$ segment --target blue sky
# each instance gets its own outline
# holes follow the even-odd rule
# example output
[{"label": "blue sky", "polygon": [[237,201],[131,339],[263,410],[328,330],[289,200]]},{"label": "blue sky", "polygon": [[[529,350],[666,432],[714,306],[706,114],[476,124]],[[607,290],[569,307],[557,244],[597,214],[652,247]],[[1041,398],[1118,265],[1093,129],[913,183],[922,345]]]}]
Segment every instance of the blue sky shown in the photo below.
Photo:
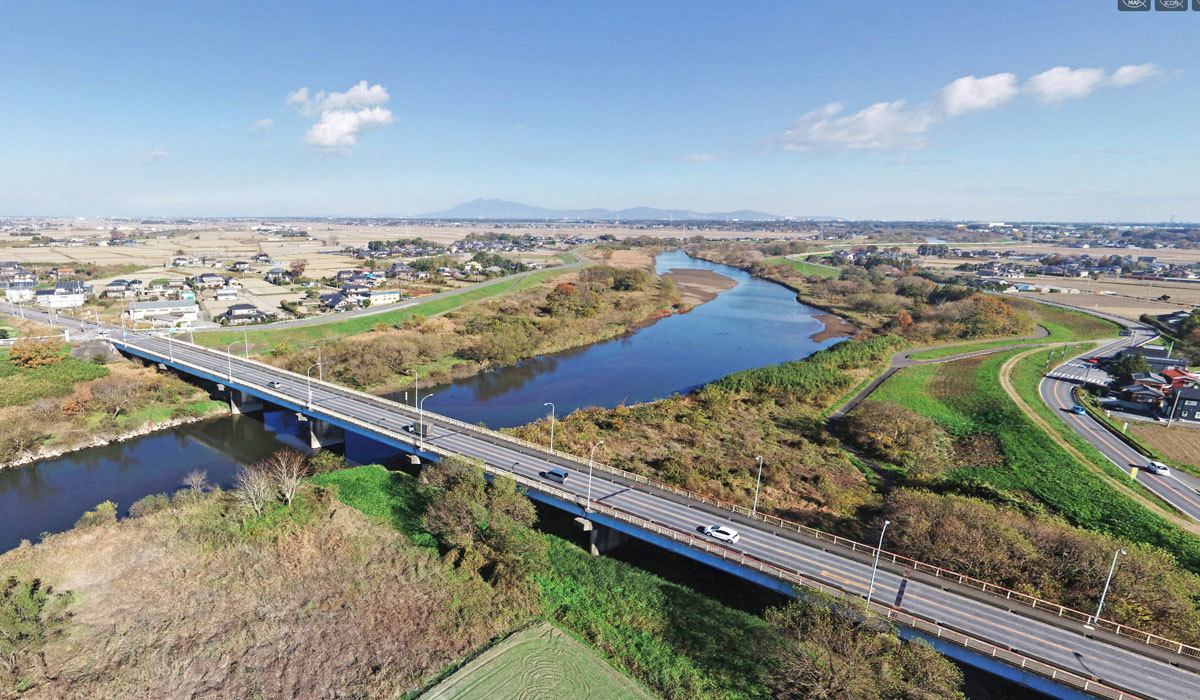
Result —
[{"label": "blue sky", "polygon": [[1109,0],[1013,1],[1005,3],[792,2],[778,3],[643,2],[602,3],[94,2],[6,3],[0,52],[0,215],[405,215],[441,209],[478,197],[499,197],[552,208],[653,206],[711,211],[751,208],[779,214],[901,219],[1200,220],[1196,115],[1200,113],[1200,12],[1118,12]]}]

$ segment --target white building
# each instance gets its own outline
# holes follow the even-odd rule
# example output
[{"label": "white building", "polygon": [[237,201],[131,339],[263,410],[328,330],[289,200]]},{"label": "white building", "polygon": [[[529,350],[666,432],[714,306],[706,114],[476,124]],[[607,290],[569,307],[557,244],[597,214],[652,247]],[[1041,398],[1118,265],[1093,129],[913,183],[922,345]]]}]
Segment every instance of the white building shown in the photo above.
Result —
[{"label": "white building", "polygon": [[165,301],[137,302],[129,304],[128,315],[131,320],[155,319],[166,320],[165,317],[173,316],[178,318],[178,320],[191,322],[197,320],[199,315],[197,304],[191,301],[173,300]]},{"label": "white building", "polygon": [[222,301],[237,300],[239,293],[238,289],[230,287],[224,287],[226,288],[221,288],[216,291],[216,300]]}]

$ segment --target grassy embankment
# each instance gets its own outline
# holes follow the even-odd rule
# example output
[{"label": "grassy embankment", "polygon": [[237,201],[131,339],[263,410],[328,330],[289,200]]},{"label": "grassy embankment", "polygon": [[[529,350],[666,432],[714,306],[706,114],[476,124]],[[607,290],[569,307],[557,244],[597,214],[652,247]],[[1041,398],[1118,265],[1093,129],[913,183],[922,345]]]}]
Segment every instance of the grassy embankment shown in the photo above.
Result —
[{"label": "grassy embankment", "polygon": [[[453,296],[415,304],[409,307],[359,317],[341,318],[331,315],[326,323],[287,327],[256,329],[252,326],[245,329],[252,351],[268,349],[282,343],[298,345],[375,330],[380,324],[387,325],[402,323],[417,315],[428,317],[444,313],[479,300],[491,298],[514,289],[514,279],[502,279]],[[210,347],[221,347],[243,339],[243,328],[195,334],[195,343]],[[527,289],[560,275],[575,271],[552,268],[529,274],[516,283],[516,290]]]},{"label": "grassy embankment", "polygon": [[116,360],[102,364],[72,357],[63,345],[56,362],[32,368],[15,366],[10,360],[8,352],[0,352],[0,380],[5,388],[0,393],[0,463],[12,461],[41,448],[52,450],[70,449],[105,437],[112,437],[139,429],[150,423],[160,423],[174,418],[197,417],[220,409],[224,406],[186,382],[125,360]]},{"label": "grassy embankment", "polygon": [[[1160,547],[1174,555],[1185,568],[1200,572],[1200,542],[1171,523],[1118,491],[1111,483],[1075,460],[1011,402],[999,383],[998,372],[1003,364],[1020,350],[985,357],[904,369],[882,384],[872,396],[873,400],[894,402],[930,418],[957,439],[984,434],[995,438],[1004,466],[983,467],[960,466],[945,475],[951,480],[977,479],[1019,497],[1031,498],[1076,526],[1135,542],[1141,542]],[[1042,405],[1035,393],[1046,351],[1034,354],[1015,368],[1013,381],[1028,404]],[[1117,469],[1108,462],[1108,470]]]},{"label": "grassy embankment", "polygon": [[789,265],[798,272],[804,275],[812,275],[829,278],[837,278],[842,274],[839,269],[788,258],[783,256],[765,258],[762,262],[770,264],[783,263]]},{"label": "grassy embankment", "polygon": [[1025,340],[1008,339],[961,345],[939,347],[911,354],[909,359],[918,360],[939,359],[966,353],[1013,345],[1017,342],[1035,344],[1077,341],[1118,336],[1120,327],[1115,323],[1080,312],[1037,303],[1029,300],[1017,298],[1009,300],[1010,304],[1033,318],[1038,325],[1047,329],[1048,335],[1041,338]]}]

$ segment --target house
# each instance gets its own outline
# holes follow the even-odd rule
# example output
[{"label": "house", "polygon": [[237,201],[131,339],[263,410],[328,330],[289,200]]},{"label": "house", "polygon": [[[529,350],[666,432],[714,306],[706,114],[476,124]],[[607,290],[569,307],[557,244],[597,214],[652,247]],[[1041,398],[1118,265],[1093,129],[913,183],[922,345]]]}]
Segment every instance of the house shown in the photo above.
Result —
[{"label": "house", "polygon": [[279,281],[284,280],[288,277],[288,272],[282,268],[278,267],[274,267],[267,272],[265,276],[266,281],[274,283]]},{"label": "house", "polygon": [[339,293],[320,295],[319,301],[321,306],[331,311],[340,312],[348,309],[355,308],[358,304]]},{"label": "house", "polygon": [[227,301],[236,300],[239,295],[239,290],[231,287],[225,287],[217,289],[215,298],[219,301]]},{"label": "house", "polygon": [[1200,388],[1194,387],[1178,389],[1176,395],[1171,404],[1171,420],[1179,420],[1200,421]]},{"label": "house", "polygon": [[237,272],[243,272],[249,270],[251,266],[249,262],[243,261],[237,261],[230,265],[230,270]]},{"label": "house", "polygon": [[401,299],[400,290],[373,290],[367,293],[367,299],[373,307],[383,304],[387,304],[398,303]]},{"label": "house", "polygon": [[127,288],[135,292],[139,291],[145,287],[145,282],[139,279],[130,279],[127,284]]},{"label": "house", "polygon": [[356,276],[356,272],[352,270],[342,270],[336,273],[336,280],[340,282],[344,282],[349,281]]},{"label": "house", "polygon": [[162,321],[179,321],[190,322],[200,318],[200,309],[194,301],[184,301],[172,299],[165,301],[136,301],[129,305],[129,320],[134,321],[141,321],[147,319]]},{"label": "house", "polygon": [[14,282],[7,283],[5,291],[6,300],[13,303],[17,303],[31,301],[34,297],[34,287],[36,286],[34,282]]},{"label": "house", "polygon": [[366,294],[369,293],[370,289],[367,285],[363,284],[348,283],[341,288],[340,292],[343,296],[350,297],[365,297]]},{"label": "house", "polygon": [[225,286],[225,278],[219,274],[213,273],[203,273],[197,277],[193,278],[194,284],[201,288],[220,288]]},{"label": "house", "polygon": [[410,280],[413,279],[413,275],[416,271],[409,264],[398,262],[392,265],[388,274],[394,277],[399,277],[406,280]]},{"label": "house", "polygon": [[1127,400],[1133,403],[1141,404],[1149,407],[1156,408],[1160,406],[1165,398],[1165,394],[1161,390],[1148,386],[1132,384],[1121,389],[1120,394]]},{"label": "house", "polygon": [[270,255],[260,252],[253,257],[253,260],[260,263],[271,264],[272,261]]},{"label": "house", "polygon": [[218,322],[224,325],[238,325],[250,323],[255,323],[272,319],[274,315],[263,312],[251,304],[244,303],[230,305],[223,314],[218,314],[215,318]]},{"label": "house", "polygon": [[55,267],[51,269],[50,273],[54,278],[59,280],[68,278],[76,274],[76,270],[72,268],[60,267]]},{"label": "house", "polygon": [[129,285],[128,281],[123,279],[116,279],[105,285],[103,293],[104,297],[109,298],[129,298],[135,296],[136,292]]},{"label": "house", "polygon": [[1166,369],[1161,372],[1162,376],[1169,381],[1171,386],[1180,388],[1190,386],[1194,386],[1200,383],[1200,379],[1197,375],[1182,369]]}]

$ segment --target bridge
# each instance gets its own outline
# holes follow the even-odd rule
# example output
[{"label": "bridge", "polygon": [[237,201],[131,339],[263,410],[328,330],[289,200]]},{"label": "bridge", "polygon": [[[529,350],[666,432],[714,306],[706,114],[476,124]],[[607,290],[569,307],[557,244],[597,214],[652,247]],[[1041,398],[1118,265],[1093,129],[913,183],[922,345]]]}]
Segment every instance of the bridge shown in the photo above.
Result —
[{"label": "bridge", "polygon": [[[481,459],[488,474],[510,476],[534,499],[577,515],[590,534],[594,554],[625,537],[638,538],[790,596],[816,590],[864,605],[876,554],[880,561],[870,611],[894,623],[903,637],[924,639],[946,655],[1059,698],[1161,699],[1200,698],[1200,649],[884,551],[598,463],[590,480],[588,460],[492,431],[252,360],[165,337],[106,328],[111,344],[124,353],[215,383],[228,393],[234,410],[251,410],[263,401],[296,413],[309,423],[314,445],[343,440],[350,460],[363,462],[403,453],[434,461],[454,454]],[[725,547],[700,535],[697,529],[710,524],[727,524],[742,533],[738,544]],[[552,468],[565,468],[571,476],[561,485],[540,476]],[[426,435],[408,428],[415,423],[427,425]],[[59,317],[58,324],[79,324]]]}]

